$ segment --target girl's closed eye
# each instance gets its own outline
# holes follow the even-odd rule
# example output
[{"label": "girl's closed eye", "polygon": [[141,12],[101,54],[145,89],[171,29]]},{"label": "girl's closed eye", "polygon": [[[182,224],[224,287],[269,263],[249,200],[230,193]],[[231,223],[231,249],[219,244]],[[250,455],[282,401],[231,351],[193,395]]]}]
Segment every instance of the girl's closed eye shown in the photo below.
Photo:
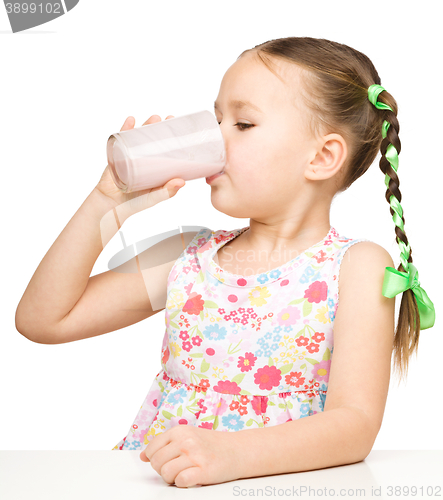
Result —
[{"label": "girl's closed eye", "polygon": [[[235,126],[239,126],[241,131],[248,129],[255,126],[254,125],[250,124],[248,124],[239,122],[234,125]],[[218,122],[219,126],[221,122]],[[240,128],[243,127],[245,128]]]}]

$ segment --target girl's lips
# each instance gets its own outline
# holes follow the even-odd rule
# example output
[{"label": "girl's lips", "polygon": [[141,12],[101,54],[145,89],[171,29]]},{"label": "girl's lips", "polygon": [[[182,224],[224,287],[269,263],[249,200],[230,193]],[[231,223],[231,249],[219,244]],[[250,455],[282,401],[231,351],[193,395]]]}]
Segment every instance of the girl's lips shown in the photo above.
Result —
[{"label": "girl's lips", "polygon": [[206,183],[210,184],[213,180],[220,176],[224,174],[224,172],[220,172],[222,173],[218,173],[206,178]]}]

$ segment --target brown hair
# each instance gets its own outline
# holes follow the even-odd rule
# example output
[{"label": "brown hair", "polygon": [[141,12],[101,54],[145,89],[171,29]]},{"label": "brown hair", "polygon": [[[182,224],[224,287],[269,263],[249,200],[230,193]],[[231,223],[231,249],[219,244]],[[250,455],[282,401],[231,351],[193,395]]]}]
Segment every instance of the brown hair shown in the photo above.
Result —
[{"label": "brown hair", "polygon": [[[308,125],[313,135],[336,132],[343,136],[348,146],[349,153],[342,169],[342,177],[336,194],[344,191],[370,168],[380,149],[381,155],[379,166],[381,171],[389,176],[389,185],[385,196],[389,205],[392,194],[400,204],[402,196],[399,187],[400,182],[396,173],[385,156],[389,144],[392,143],[399,154],[401,149],[399,135],[399,123],[397,119],[398,106],[393,96],[385,90],[378,95],[378,101],[388,105],[392,110],[378,110],[368,99],[368,87],[374,84],[381,85],[381,80],[371,60],[364,54],[346,45],[324,39],[305,37],[289,37],[267,41],[239,54],[254,53],[267,68],[279,77],[273,67],[273,58],[296,64],[302,69],[305,84],[304,89],[297,89],[311,113]],[[417,350],[420,332],[420,321],[418,308],[414,293],[409,288],[402,295],[398,322],[393,341],[394,365],[400,375],[400,379],[407,375],[409,358]],[[395,226],[396,240],[408,245],[408,237],[399,227]],[[382,138],[381,131],[384,119],[390,123],[386,138]],[[412,249],[407,260],[412,263]],[[404,272],[402,264],[396,270]],[[395,215],[391,206],[390,208],[391,215]]]}]

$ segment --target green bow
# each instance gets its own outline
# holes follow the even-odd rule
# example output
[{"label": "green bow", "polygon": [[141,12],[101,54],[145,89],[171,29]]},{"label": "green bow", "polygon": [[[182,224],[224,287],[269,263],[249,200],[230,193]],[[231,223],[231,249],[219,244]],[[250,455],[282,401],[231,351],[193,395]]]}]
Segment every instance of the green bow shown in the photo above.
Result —
[{"label": "green bow", "polygon": [[382,290],[382,294],[386,297],[391,298],[409,289],[411,289],[415,296],[420,316],[420,330],[431,328],[435,322],[435,308],[425,291],[420,285],[418,271],[414,264],[408,262],[409,268],[409,272],[402,272],[390,267],[386,267],[385,272]]},{"label": "green bow", "polygon": [[[391,298],[398,294],[410,289],[413,291],[416,299],[420,317],[420,330],[424,330],[433,326],[435,322],[435,309],[432,302],[418,281],[418,272],[416,268],[412,263],[408,262],[408,258],[410,254],[410,245],[405,245],[403,241],[397,240],[401,250],[400,258],[402,265],[406,272],[401,272],[391,267],[386,267],[383,284],[382,293],[385,297]],[[378,102],[378,95],[387,89],[377,84],[373,84],[368,89],[368,100],[378,109],[389,110],[393,112],[392,108],[384,103]],[[394,195],[390,195],[390,202],[393,212],[393,219],[395,224],[403,231],[403,211],[401,205]],[[398,153],[395,147],[390,143],[387,148],[385,156],[394,171],[397,172],[398,166]],[[390,123],[385,119],[382,126],[382,137],[386,138]],[[385,176],[385,183],[388,188],[390,178],[387,173]]]}]

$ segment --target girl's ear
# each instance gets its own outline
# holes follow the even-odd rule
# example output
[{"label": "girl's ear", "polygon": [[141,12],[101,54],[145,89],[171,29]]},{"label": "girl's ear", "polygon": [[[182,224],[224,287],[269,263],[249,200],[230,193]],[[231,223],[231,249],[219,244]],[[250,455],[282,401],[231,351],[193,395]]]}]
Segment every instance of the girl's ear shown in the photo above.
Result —
[{"label": "girl's ear", "polygon": [[307,167],[305,171],[305,177],[310,180],[324,180],[333,177],[341,168],[347,156],[347,144],[343,137],[339,134],[333,133],[323,137],[320,148],[315,157]]}]

